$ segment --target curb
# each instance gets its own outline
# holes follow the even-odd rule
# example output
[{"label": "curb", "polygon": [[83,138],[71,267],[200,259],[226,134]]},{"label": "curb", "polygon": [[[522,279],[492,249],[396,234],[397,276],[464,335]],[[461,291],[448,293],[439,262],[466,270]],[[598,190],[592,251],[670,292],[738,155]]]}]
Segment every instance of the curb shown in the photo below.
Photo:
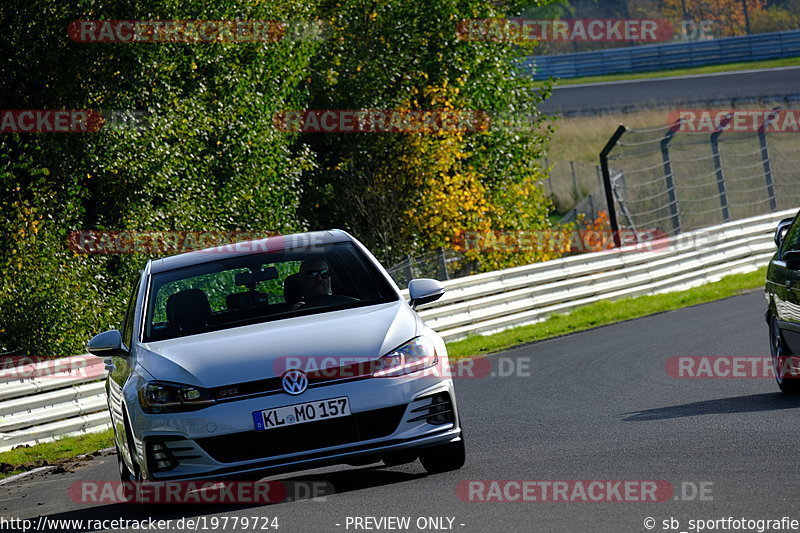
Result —
[{"label": "curb", "polygon": [[0,486],[10,483],[33,474],[39,473],[51,470],[57,467],[50,465],[48,466],[43,466],[2,479],[0,479]]}]

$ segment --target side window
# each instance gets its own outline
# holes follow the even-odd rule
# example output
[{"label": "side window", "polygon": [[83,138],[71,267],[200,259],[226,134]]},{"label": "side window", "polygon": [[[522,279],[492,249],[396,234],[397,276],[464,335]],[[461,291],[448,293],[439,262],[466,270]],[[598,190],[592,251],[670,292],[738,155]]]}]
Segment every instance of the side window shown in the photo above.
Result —
[{"label": "side window", "polygon": [[800,250],[800,217],[798,217],[791,226],[785,235],[781,249],[782,254],[788,251]]},{"label": "side window", "polygon": [[130,349],[133,344],[133,333],[134,329],[133,325],[136,307],[136,303],[141,277],[139,275],[133,287],[132,293],[129,300],[123,326],[122,337],[124,344]]}]

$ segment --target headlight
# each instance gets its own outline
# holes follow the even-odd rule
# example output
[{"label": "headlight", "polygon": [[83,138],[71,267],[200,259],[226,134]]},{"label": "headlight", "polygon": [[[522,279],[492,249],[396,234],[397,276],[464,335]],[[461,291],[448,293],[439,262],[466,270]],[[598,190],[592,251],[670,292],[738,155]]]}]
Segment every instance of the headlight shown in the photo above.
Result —
[{"label": "headlight", "polygon": [[390,377],[399,376],[407,374],[431,367],[437,363],[437,355],[433,342],[425,337],[421,336],[413,339],[390,352],[379,359],[378,369],[373,373],[373,377]]},{"label": "headlight", "polygon": [[138,391],[138,395],[140,404],[146,413],[160,413],[195,410],[216,403],[210,391],[202,388],[174,383],[153,381],[148,383]]}]

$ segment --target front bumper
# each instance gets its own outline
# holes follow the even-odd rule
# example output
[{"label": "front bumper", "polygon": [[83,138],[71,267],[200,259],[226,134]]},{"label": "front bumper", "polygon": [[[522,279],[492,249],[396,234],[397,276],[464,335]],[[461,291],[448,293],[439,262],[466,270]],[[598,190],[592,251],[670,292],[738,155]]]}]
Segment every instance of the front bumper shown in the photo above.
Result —
[{"label": "front bumper", "polygon": [[[133,426],[139,461],[146,478],[154,481],[179,480],[258,478],[271,474],[335,464],[377,461],[384,455],[458,441],[461,435],[452,380],[427,377],[413,379],[405,376],[397,378],[377,378],[310,389],[300,396],[277,394],[221,403],[198,411],[154,415],[136,411]],[[252,412],[271,408],[332,398],[346,396],[350,399],[351,416],[256,432],[253,426]],[[170,468],[159,471],[154,457],[155,443],[159,458],[169,457]],[[441,411],[428,406],[442,403],[446,398],[450,415],[425,415]]]}]

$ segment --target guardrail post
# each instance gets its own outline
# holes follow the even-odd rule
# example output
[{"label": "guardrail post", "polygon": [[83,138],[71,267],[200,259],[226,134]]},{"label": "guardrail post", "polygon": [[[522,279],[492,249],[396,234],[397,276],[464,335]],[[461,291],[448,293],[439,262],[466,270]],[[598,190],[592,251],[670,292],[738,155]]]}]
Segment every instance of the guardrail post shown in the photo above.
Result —
[{"label": "guardrail post", "polygon": [[773,179],[771,167],[766,140],[766,129],[777,117],[779,108],[774,108],[759,128],[757,134],[758,136],[764,174],[771,211],[775,212],[777,209],[777,203],[775,195]]},{"label": "guardrail post", "polygon": [[680,126],[680,120],[666,132],[660,143],[665,181],[667,192],[673,228],[676,234],[681,233],[681,225],[673,177],[672,173],[671,162],[669,154],[669,144]]},{"label": "guardrail post", "polygon": [[723,222],[728,222],[730,219],[724,174],[721,162],[721,158],[719,150],[719,137],[732,118],[732,114],[728,114],[720,123],[718,129],[711,134],[710,139],[713,160],[722,213]]},{"label": "guardrail post", "polygon": [[619,229],[608,163],[608,157],[610,153],[627,129],[624,125],[620,125],[616,130],[600,153],[600,163],[610,223],[615,246],[620,247],[620,240]]}]

